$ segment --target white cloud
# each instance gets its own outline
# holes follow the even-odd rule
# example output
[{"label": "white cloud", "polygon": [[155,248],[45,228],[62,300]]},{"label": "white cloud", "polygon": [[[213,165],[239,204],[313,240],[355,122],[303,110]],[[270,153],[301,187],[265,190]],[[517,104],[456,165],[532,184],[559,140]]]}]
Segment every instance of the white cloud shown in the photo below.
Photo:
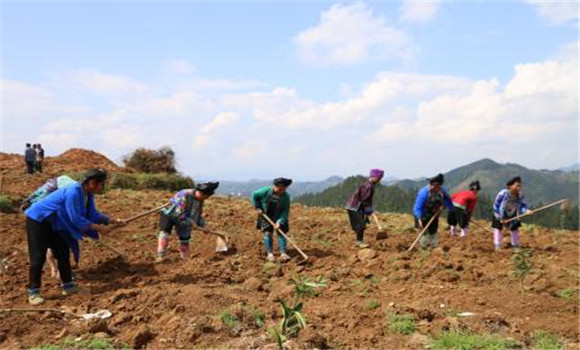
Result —
[{"label": "white cloud", "polygon": [[238,113],[230,112],[222,112],[216,116],[208,123],[201,129],[201,134],[194,139],[193,146],[194,149],[199,149],[203,147],[209,143],[214,135],[216,133],[228,127],[237,123],[240,117]]},{"label": "white cloud", "polygon": [[370,60],[384,60],[396,58],[403,59],[410,59],[414,57],[415,50],[409,37],[403,32],[389,25],[384,17],[375,15],[369,7],[361,2],[351,5],[334,5],[321,13],[320,23],[299,33],[294,39],[297,48],[299,59],[306,64],[321,65],[340,65],[358,63]]},{"label": "white cloud", "polygon": [[578,7],[578,2],[565,0],[557,1],[533,0],[523,0],[534,7],[539,17],[553,25],[560,25],[574,22],[578,23],[579,16]]},{"label": "white cloud", "polygon": [[122,94],[139,94],[144,92],[146,86],[130,78],[122,75],[120,75],[103,73],[94,69],[86,69],[82,70],[74,71],[65,75],[66,80],[75,84],[87,91],[99,94],[107,95]]},{"label": "white cloud", "polygon": [[166,73],[176,75],[192,75],[195,71],[195,67],[191,63],[184,59],[180,58],[178,59],[174,59],[170,60],[165,63],[163,68]]},{"label": "white cloud", "polygon": [[405,22],[414,23],[425,23],[430,21],[435,18],[439,10],[441,5],[441,1],[435,0],[427,1],[407,0],[403,0],[399,11],[401,21]]},{"label": "white cloud", "polygon": [[[290,87],[272,87],[267,92],[258,89],[205,91],[171,82],[155,80],[145,84],[141,95],[137,98],[131,94],[104,95],[96,105],[92,99],[70,102],[68,98],[79,86],[69,81],[68,88],[47,82],[37,86],[20,82],[4,83],[4,145],[17,152],[25,141],[41,141],[52,154],[74,146],[94,149],[114,159],[138,146],[147,147],[173,146],[179,158],[179,168],[192,176],[235,177],[269,177],[284,174],[295,177],[321,178],[334,174],[347,175],[370,167],[383,166],[399,176],[416,176],[447,169],[478,158],[491,157],[500,161],[515,161],[538,167],[557,167],[577,159],[578,68],[575,55],[568,48],[544,61],[514,65],[514,75],[505,82],[492,77],[476,81],[461,76],[387,72],[380,73],[359,88],[349,87],[346,94],[336,100],[318,102]],[[57,95],[67,96],[66,100],[55,99]],[[431,157],[425,154],[445,155]]]}]

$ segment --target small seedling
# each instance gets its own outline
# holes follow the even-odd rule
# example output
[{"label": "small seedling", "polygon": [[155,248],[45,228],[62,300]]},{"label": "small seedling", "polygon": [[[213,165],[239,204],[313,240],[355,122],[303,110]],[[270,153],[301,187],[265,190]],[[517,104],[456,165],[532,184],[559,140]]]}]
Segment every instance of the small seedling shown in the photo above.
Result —
[{"label": "small seedling", "polygon": [[232,314],[229,310],[225,309],[223,309],[219,314],[220,319],[224,325],[228,327],[229,328],[233,328],[239,325],[240,325],[240,321],[236,315]]},{"label": "small seedling", "polygon": [[411,334],[415,332],[416,328],[415,320],[413,316],[408,314],[403,314],[399,315],[392,315],[390,321],[390,328],[389,326],[390,331],[394,333],[405,334]]},{"label": "small seedling", "polygon": [[529,250],[525,249],[522,249],[514,253],[514,274],[516,278],[520,280],[522,294],[525,293],[525,280],[526,276],[530,273],[532,268],[532,264],[530,260],[531,255]]},{"label": "small seedling", "polygon": [[298,274],[294,274],[291,279],[290,283],[294,285],[294,289],[297,300],[305,298],[311,296],[317,296],[318,294],[317,288],[326,287],[326,281],[323,276],[318,276],[317,281],[312,281],[307,277],[302,277]]},{"label": "small seedling", "polygon": [[368,310],[374,310],[381,307],[381,303],[378,301],[374,300],[370,300],[366,303],[365,308]]},{"label": "small seedling", "polygon": [[576,293],[576,288],[572,287],[568,287],[557,291],[556,294],[559,297],[565,300],[573,300]]},{"label": "small seedling", "polygon": [[563,343],[554,335],[550,333],[545,331],[540,330],[535,333],[534,338],[534,343],[535,349],[540,350],[560,350],[564,348]]},{"label": "small seedling", "polygon": [[453,350],[457,349],[466,350],[488,350],[511,349],[519,349],[523,345],[512,339],[506,339],[493,335],[477,334],[461,331],[447,331],[435,337],[430,347],[435,350]]}]

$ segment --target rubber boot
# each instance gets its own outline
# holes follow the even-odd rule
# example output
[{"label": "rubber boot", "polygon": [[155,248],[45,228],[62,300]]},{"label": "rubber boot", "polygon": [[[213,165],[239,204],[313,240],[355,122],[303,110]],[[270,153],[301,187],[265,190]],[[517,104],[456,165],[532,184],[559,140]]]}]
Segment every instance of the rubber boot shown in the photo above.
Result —
[{"label": "rubber boot", "polygon": [[159,262],[163,260],[168,246],[168,237],[169,235],[165,232],[161,231],[159,234],[158,238],[157,255],[157,261]]},{"label": "rubber boot", "polygon": [[516,251],[519,250],[520,246],[519,239],[519,230],[514,230],[510,232],[511,234],[511,244],[512,246]]},{"label": "rubber boot", "polygon": [[501,249],[502,237],[501,232],[502,231],[498,229],[494,229],[493,233],[494,235],[494,243],[495,249],[496,251]]},{"label": "rubber boot", "polygon": [[185,260],[190,258],[190,247],[189,243],[181,243],[179,249],[181,259]]},{"label": "rubber boot", "polygon": [[450,234],[453,238],[454,237],[457,235],[457,231],[455,226],[451,226],[450,229]]},{"label": "rubber boot", "polygon": [[465,236],[466,238],[467,232],[467,228],[462,228],[461,231],[460,237],[464,238]]}]

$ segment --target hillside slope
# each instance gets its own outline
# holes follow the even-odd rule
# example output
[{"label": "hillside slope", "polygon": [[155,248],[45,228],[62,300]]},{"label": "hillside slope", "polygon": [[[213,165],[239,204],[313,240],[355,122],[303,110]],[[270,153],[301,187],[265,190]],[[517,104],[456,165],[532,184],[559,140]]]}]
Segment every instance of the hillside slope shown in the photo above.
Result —
[{"label": "hillside slope", "polygon": [[[535,205],[542,203],[548,203],[563,198],[568,198],[577,204],[579,199],[579,172],[570,172],[530,169],[514,163],[501,164],[489,159],[482,159],[445,173],[445,185],[452,192],[461,189],[466,189],[471,181],[478,179],[483,187],[482,194],[492,199],[500,189],[504,188],[507,180],[516,175],[521,176],[524,182],[524,190],[529,203]],[[402,180],[392,184],[406,190],[425,186],[425,180]]]}]

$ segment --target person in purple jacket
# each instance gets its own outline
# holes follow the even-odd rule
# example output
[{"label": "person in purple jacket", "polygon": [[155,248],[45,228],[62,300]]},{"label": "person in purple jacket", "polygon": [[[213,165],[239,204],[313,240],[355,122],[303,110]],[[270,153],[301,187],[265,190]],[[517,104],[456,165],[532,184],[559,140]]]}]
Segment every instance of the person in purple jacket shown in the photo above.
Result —
[{"label": "person in purple jacket", "polygon": [[364,232],[369,221],[367,217],[374,212],[373,203],[372,203],[375,187],[380,182],[384,175],[384,171],[380,169],[372,169],[368,180],[363,183],[350,197],[345,207],[350,221],[351,226],[355,233],[356,237],[356,246],[360,248],[368,248],[370,245],[364,242]]}]

